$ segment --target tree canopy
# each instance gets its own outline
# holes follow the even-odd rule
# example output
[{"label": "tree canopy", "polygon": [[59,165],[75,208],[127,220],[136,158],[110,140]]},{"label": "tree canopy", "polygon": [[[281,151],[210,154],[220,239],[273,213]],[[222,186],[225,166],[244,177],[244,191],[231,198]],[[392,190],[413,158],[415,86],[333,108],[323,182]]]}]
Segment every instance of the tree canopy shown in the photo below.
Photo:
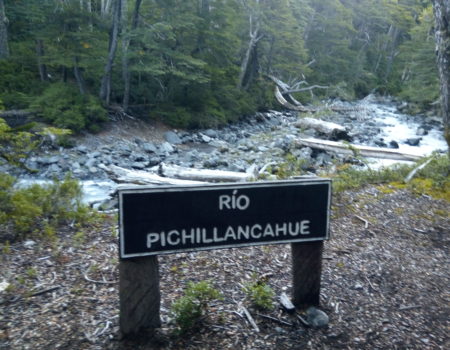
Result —
[{"label": "tree canopy", "polygon": [[329,88],[297,93],[295,97],[305,103],[316,97],[356,98],[374,92],[398,95],[417,104],[420,109],[427,109],[437,99],[439,91],[438,75],[434,62],[434,26],[430,2],[421,0],[165,0],[0,0],[0,99],[6,109],[28,108],[33,109],[54,125],[79,131],[83,129],[98,130],[109,106],[120,106],[124,112],[144,118],[158,118],[180,127],[196,127],[223,124],[258,110],[274,108],[273,83],[267,76],[271,75],[292,85],[321,84]]}]

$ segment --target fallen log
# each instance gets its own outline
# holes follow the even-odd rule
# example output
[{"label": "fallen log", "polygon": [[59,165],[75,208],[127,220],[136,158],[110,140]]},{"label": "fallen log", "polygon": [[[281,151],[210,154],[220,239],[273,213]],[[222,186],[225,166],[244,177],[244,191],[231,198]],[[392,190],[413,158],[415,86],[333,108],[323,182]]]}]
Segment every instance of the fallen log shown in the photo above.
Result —
[{"label": "fallen log", "polygon": [[358,154],[365,157],[397,160],[410,161],[415,161],[421,158],[421,155],[403,152],[397,150],[350,144],[326,140],[323,140],[311,138],[299,139],[298,141],[301,145],[326,151],[331,151],[343,154],[356,155]]},{"label": "fallen log", "polygon": [[301,118],[293,125],[297,127],[305,129],[311,128],[321,133],[326,135],[329,139],[334,140],[343,140],[350,141],[351,139],[347,132],[345,127],[338,124],[317,119],[308,117],[304,117],[306,118]]},{"label": "fallen log", "polygon": [[195,185],[205,183],[198,181],[193,181],[176,179],[164,177],[159,176],[159,175],[139,170],[131,170],[123,168],[118,166],[112,165],[107,166],[102,163],[99,168],[103,169],[109,176],[112,180],[118,183],[122,183],[142,185]]},{"label": "fallen log", "polygon": [[242,182],[251,181],[255,179],[257,175],[252,171],[246,173],[240,172],[236,172],[220,170],[203,169],[199,169],[183,167],[175,165],[169,165],[161,163],[159,167],[159,174],[165,177],[186,180],[190,180],[210,182]]}]

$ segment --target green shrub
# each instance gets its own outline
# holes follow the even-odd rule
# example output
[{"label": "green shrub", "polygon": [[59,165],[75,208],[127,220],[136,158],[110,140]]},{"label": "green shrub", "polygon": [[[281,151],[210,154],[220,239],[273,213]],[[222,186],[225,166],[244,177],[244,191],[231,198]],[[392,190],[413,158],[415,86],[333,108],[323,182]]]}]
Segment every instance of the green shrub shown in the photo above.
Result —
[{"label": "green shrub", "polygon": [[254,277],[254,281],[245,285],[244,287],[244,291],[247,296],[255,307],[262,310],[269,310],[273,308],[273,300],[275,296],[275,293],[271,287],[264,281],[258,280]]},{"label": "green shrub", "polygon": [[100,124],[108,119],[106,111],[102,106],[100,100],[91,95],[81,95],[75,86],[66,83],[55,83],[46,88],[40,97],[35,98],[30,107],[40,115],[45,121],[50,123],[59,128],[63,128],[72,130],[76,132],[86,129],[93,132],[99,132]]},{"label": "green shrub", "polygon": [[171,308],[171,313],[178,328],[179,333],[183,334],[197,325],[211,301],[222,298],[220,292],[216,289],[207,281],[200,281],[202,282],[195,283],[189,282],[185,291],[185,295],[174,302]]},{"label": "green shrub", "polygon": [[[23,239],[32,234],[48,237],[52,237],[57,227],[62,224],[69,222],[84,223],[90,223],[92,214],[91,209],[81,203],[82,192],[81,185],[75,180],[68,176],[63,181],[55,180],[51,184],[42,185],[34,184],[25,188],[15,188],[16,179],[6,174],[0,173],[0,225],[8,228],[9,232],[8,238],[13,241]],[[0,236],[1,239],[5,238]]]}]

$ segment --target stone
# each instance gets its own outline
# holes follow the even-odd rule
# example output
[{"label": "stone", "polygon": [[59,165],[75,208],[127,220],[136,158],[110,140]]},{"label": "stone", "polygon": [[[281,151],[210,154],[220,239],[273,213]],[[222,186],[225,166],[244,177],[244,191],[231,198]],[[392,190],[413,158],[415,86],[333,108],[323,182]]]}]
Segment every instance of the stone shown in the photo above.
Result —
[{"label": "stone", "polygon": [[37,244],[35,241],[31,240],[26,240],[23,244],[25,248],[30,249]]},{"label": "stone", "polygon": [[153,166],[158,165],[161,161],[161,159],[160,158],[155,156],[156,157],[150,157],[148,160],[148,164],[149,166]]},{"label": "stone", "polygon": [[174,152],[175,150],[173,146],[168,142],[163,142],[159,147],[159,151],[164,154],[169,154]]},{"label": "stone", "polygon": [[420,136],[424,136],[428,134],[428,131],[422,127],[421,127],[417,129],[416,134],[416,135]]},{"label": "stone", "polygon": [[90,158],[86,161],[85,166],[88,168],[93,167],[97,162],[98,161],[94,158]]},{"label": "stone", "polygon": [[145,143],[141,145],[142,149],[143,150],[148,153],[157,153],[157,147],[152,143]]},{"label": "stone", "polygon": [[61,171],[60,167],[56,164],[51,164],[48,169],[48,172],[53,173],[59,173]]},{"label": "stone", "polygon": [[164,133],[164,138],[168,143],[173,144],[181,144],[182,142],[182,141],[178,135],[173,131],[168,131]]},{"label": "stone", "polygon": [[211,138],[217,138],[217,131],[216,131],[212,129],[208,129],[204,131],[203,134]]},{"label": "stone", "polygon": [[324,312],[314,307],[309,307],[306,312],[307,319],[306,319],[310,326],[314,328],[322,328],[327,327],[329,323],[329,319],[328,315]]},{"label": "stone", "polygon": [[142,162],[133,162],[131,165],[132,168],[135,169],[141,170],[145,169],[146,165],[146,163]]},{"label": "stone", "polygon": [[89,152],[88,148],[86,146],[82,145],[79,146],[74,149],[80,153],[85,154]]},{"label": "stone", "polygon": [[412,146],[419,146],[420,142],[423,139],[421,138],[410,138],[406,140],[405,143]]},{"label": "stone", "polygon": [[212,138],[206,135],[202,134],[201,133],[201,138],[202,142],[207,143],[211,142]]},{"label": "stone", "polygon": [[399,147],[398,141],[397,143],[395,140],[391,140],[389,144],[390,149],[391,148],[398,149]]},{"label": "stone", "polygon": [[46,157],[36,158],[37,162],[42,164],[47,165],[58,163],[60,161],[60,157],[56,156],[52,156],[50,157]]}]

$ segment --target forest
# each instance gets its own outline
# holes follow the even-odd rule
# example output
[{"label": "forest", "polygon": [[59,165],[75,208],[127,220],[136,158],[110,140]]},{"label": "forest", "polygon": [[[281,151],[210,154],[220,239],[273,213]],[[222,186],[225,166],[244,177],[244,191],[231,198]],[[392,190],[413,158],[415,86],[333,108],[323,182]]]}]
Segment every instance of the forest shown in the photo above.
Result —
[{"label": "forest", "polygon": [[156,119],[180,128],[193,128],[223,125],[255,112],[279,107],[274,98],[274,77],[293,87],[295,99],[307,104],[330,98],[348,100],[361,98],[371,93],[395,96],[410,103],[412,114],[425,111],[438,105],[439,82],[436,64],[432,2],[424,0],[114,0],[0,0],[0,110],[28,110],[36,114],[49,124],[74,131],[99,131],[111,110],[143,119]]}]

